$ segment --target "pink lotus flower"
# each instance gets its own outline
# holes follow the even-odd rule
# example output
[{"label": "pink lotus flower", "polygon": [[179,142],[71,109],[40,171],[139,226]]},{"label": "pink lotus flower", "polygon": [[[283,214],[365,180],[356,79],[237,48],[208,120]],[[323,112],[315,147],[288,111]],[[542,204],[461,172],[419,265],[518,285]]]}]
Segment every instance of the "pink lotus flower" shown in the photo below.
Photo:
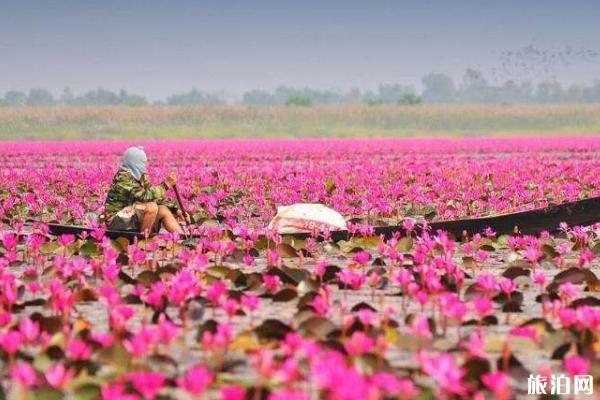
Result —
[{"label": "pink lotus flower", "polygon": [[303,377],[298,360],[290,357],[284,360],[278,367],[273,376],[273,378],[285,384],[292,384],[294,383]]},{"label": "pink lotus flower", "polygon": [[93,230],[90,236],[95,240],[99,242],[103,239],[106,232],[107,231],[103,228],[97,228]]},{"label": "pink lotus flower", "polygon": [[240,309],[240,305],[236,300],[232,299],[229,299],[225,300],[222,306],[222,308],[226,313],[229,317],[233,317],[238,311]]},{"label": "pink lotus flower", "polygon": [[185,390],[189,393],[195,396],[201,396],[208,388],[214,380],[214,374],[209,369],[202,365],[196,365],[189,369],[184,376],[177,378],[177,385]]},{"label": "pink lotus flower", "polygon": [[452,294],[442,296],[441,305],[442,313],[446,316],[455,320],[462,321],[467,311],[467,307],[465,303],[459,300],[456,295]]},{"label": "pink lotus flower", "polygon": [[496,233],[492,228],[488,227],[484,229],[484,235],[489,238],[492,238],[496,236]]},{"label": "pink lotus flower", "polygon": [[370,253],[367,253],[369,252],[363,250],[355,254],[353,258],[353,261],[362,266],[364,266],[370,261],[371,257]]},{"label": "pink lotus flower", "polygon": [[532,247],[528,247],[526,250],[525,257],[527,260],[536,265],[543,256],[543,253],[539,250],[536,248]]},{"label": "pink lotus flower", "polygon": [[586,359],[578,355],[572,355],[565,358],[564,361],[564,367],[567,373],[572,376],[581,375],[589,375],[591,370],[591,363]]},{"label": "pink lotus flower", "polygon": [[115,306],[121,303],[121,297],[118,291],[114,286],[110,285],[103,285],[98,288],[98,293],[102,299],[106,301],[107,305],[111,306]]},{"label": "pink lotus flower", "polygon": [[558,316],[562,326],[566,328],[567,328],[577,323],[577,315],[575,311],[569,308],[561,308],[558,312]]},{"label": "pink lotus flower", "polygon": [[371,310],[366,308],[358,311],[358,318],[361,323],[365,326],[371,326],[376,324],[377,322],[377,314]]},{"label": "pink lotus flower", "polygon": [[12,321],[13,316],[12,313],[8,312],[4,312],[0,311],[0,327],[3,327],[9,325]]},{"label": "pink lotus flower", "polygon": [[377,398],[392,397],[402,400],[413,399],[419,395],[420,391],[410,379],[400,378],[391,373],[379,372],[372,375],[370,379],[371,384],[383,391],[383,395],[377,396]]},{"label": "pink lotus flower", "polygon": [[24,362],[20,362],[10,368],[10,379],[14,382],[18,383],[21,387],[30,388],[35,384],[37,380],[37,373],[33,367],[29,364]]},{"label": "pink lotus flower", "polygon": [[544,273],[542,272],[536,272],[535,274],[534,272],[533,279],[534,283],[542,290],[544,285],[545,285],[546,279],[546,277]]},{"label": "pink lotus flower", "polygon": [[123,346],[127,352],[128,352],[134,357],[138,358],[142,358],[146,356],[150,352],[151,348],[154,343],[154,339],[150,339],[143,335],[137,335],[129,339],[123,340]]},{"label": "pink lotus flower", "polygon": [[560,285],[558,291],[559,296],[565,303],[569,303],[572,300],[577,296],[579,292],[579,288],[572,283],[570,282],[565,282]]},{"label": "pink lotus flower", "polygon": [[40,332],[40,328],[39,323],[28,318],[23,318],[19,324],[19,330],[25,342],[30,343],[35,342],[38,338]]},{"label": "pink lotus flower", "polygon": [[71,369],[66,369],[63,364],[54,364],[47,369],[44,375],[50,386],[57,389],[64,389],[71,381],[75,374],[75,370]]},{"label": "pink lotus flower", "polygon": [[166,301],[166,298],[168,294],[168,288],[164,282],[159,281],[152,284],[149,291],[143,299],[147,303],[155,309],[159,309],[163,307]]},{"label": "pink lotus flower", "polygon": [[500,290],[504,293],[510,298],[511,294],[516,290],[517,286],[515,282],[511,279],[507,278],[504,278],[500,280],[499,285]]},{"label": "pink lotus flower", "polygon": [[453,395],[466,396],[467,390],[462,381],[465,374],[464,370],[457,366],[451,354],[430,354],[425,352],[421,352],[417,355],[422,370],[437,382],[440,392],[445,395]]},{"label": "pink lotus flower", "polygon": [[136,390],[142,395],[144,399],[148,399],[152,400],[156,398],[158,394],[163,387],[165,382],[165,376],[159,372],[143,371],[145,372],[135,372],[129,374],[129,379]]},{"label": "pink lotus flower", "polygon": [[433,337],[429,324],[427,317],[423,315],[415,315],[412,320],[410,326],[408,330],[409,333],[418,337],[426,339],[432,339]]},{"label": "pink lotus flower", "polygon": [[1,241],[4,248],[5,249],[10,252],[15,250],[18,244],[18,238],[16,234],[7,232],[2,233]]},{"label": "pink lotus flower", "polygon": [[139,265],[143,263],[146,259],[146,253],[136,245],[130,245],[127,250],[130,262],[135,265]]},{"label": "pink lotus flower", "polygon": [[539,343],[540,339],[540,335],[538,330],[531,326],[524,326],[520,327],[514,327],[510,332],[511,335],[516,336],[528,338],[537,343]]},{"label": "pink lotus flower", "polygon": [[219,304],[225,295],[227,288],[223,282],[217,281],[208,287],[206,291],[206,298],[214,304]]},{"label": "pink lotus flower", "polygon": [[510,400],[512,395],[510,385],[510,378],[505,372],[497,371],[498,372],[489,373],[482,375],[482,381],[486,387],[490,389],[494,395],[494,399],[499,400]]},{"label": "pink lotus flower", "polygon": [[281,255],[280,254],[277,250],[273,250],[269,249],[268,251],[267,249],[267,261],[268,265],[277,267],[281,267],[282,261]]},{"label": "pink lotus flower", "polygon": [[348,287],[352,288],[353,290],[357,290],[361,288],[364,283],[365,283],[366,279],[364,275],[356,273],[350,269],[346,269],[337,273],[338,278],[339,278],[341,283]]},{"label": "pink lotus flower", "polygon": [[478,263],[483,263],[488,259],[489,255],[490,254],[486,251],[484,250],[477,250],[477,252],[475,254],[475,258]]},{"label": "pink lotus flower", "polygon": [[585,306],[581,306],[576,309],[577,323],[580,326],[590,330],[593,332],[596,332],[600,330],[600,311],[597,307]]},{"label": "pink lotus flower", "polygon": [[73,360],[86,360],[90,358],[92,354],[92,350],[83,340],[75,339],[70,341],[67,347],[67,357]]},{"label": "pink lotus flower", "polygon": [[221,400],[244,400],[245,395],[245,391],[243,387],[239,386],[227,386],[220,388],[220,390]]},{"label": "pink lotus flower", "polygon": [[249,294],[245,294],[247,295],[242,295],[241,302],[243,308],[250,312],[256,311],[259,308],[260,304],[260,298],[257,296]]},{"label": "pink lotus flower", "polygon": [[484,273],[486,274],[481,274],[477,276],[476,280],[477,286],[489,296],[491,296],[499,289],[499,285],[495,276],[489,273]]},{"label": "pink lotus flower", "polygon": [[589,264],[593,262],[595,255],[593,251],[589,249],[585,249],[580,253],[579,257],[578,262],[579,267],[582,268]]},{"label": "pink lotus flower", "polygon": [[429,304],[429,294],[427,294],[427,292],[423,290],[420,290],[416,293],[414,293],[414,297],[421,306],[421,309],[424,309],[427,304],[428,302]]},{"label": "pink lotus flower", "polygon": [[252,368],[261,376],[268,379],[272,376],[275,370],[276,364],[274,357],[274,352],[270,349],[262,348],[257,351],[252,360]]},{"label": "pink lotus flower", "polygon": [[320,288],[319,292],[309,304],[312,306],[319,317],[326,317],[330,312],[332,308],[330,301],[331,301],[330,294],[325,288]]},{"label": "pink lotus flower", "polygon": [[315,266],[315,275],[321,279],[322,280],[325,273],[326,269],[329,264],[329,262],[325,259],[317,262]]},{"label": "pink lotus flower", "polygon": [[109,314],[109,325],[113,330],[120,331],[125,327],[125,323],[135,315],[135,312],[133,308],[129,306],[118,306],[110,309]]},{"label": "pink lotus flower", "polygon": [[414,275],[409,269],[401,268],[397,270],[397,271],[393,276],[394,281],[398,283],[402,288],[406,288],[411,282],[414,282]]},{"label": "pink lotus flower", "polygon": [[105,333],[95,332],[91,332],[90,336],[92,340],[99,344],[101,346],[105,348],[112,346],[114,342],[114,336],[109,332]]},{"label": "pink lotus flower", "polygon": [[19,349],[23,342],[23,338],[20,332],[12,330],[0,333],[0,347],[7,353],[11,355],[15,354]]},{"label": "pink lotus flower", "polygon": [[253,265],[254,261],[254,257],[253,256],[249,254],[245,254],[242,258],[243,264],[249,267]]},{"label": "pink lotus flower", "polygon": [[493,313],[493,305],[492,301],[487,298],[483,297],[478,297],[472,300],[474,311],[478,314],[479,319],[483,319],[484,317]]},{"label": "pink lotus flower", "polygon": [[463,253],[466,255],[473,255],[473,254],[475,250],[475,245],[471,242],[466,242],[462,247]]},{"label": "pink lotus flower", "polygon": [[14,275],[8,273],[0,275],[0,288],[3,290],[0,290],[0,298],[5,305],[10,309],[17,299],[17,282]]},{"label": "pink lotus flower", "polygon": [[265,274],[263,276],[263,281],[268,290],[273,293],[279,291],[281,287],[281,281],[279,277],[280,276]]},{"label": "pink lotus flower", "polygon": [[349,354],[353,356],[358,356],[365,353],[372,351],[375,346],[375,341],[364,333],[360,331],[355,331],[349,339],[344,342],[344,347]]},{"label": "pink lotus flower", "polygon": [[220,323],[217,325],[217,329],[214,334],[209,331],[205,331],[202,338],[202,345],[205,349],[209,350],[214,349],[223,349],[227,347],[232,340],[234,336],[233,331],[233,326],[228,323]]},{"label": "pink lotus flower", "polygon": [[415,222],[413,219],[407,218],[402,221],[402,226],[405,230],[406,232],[410,234],[414,229],[415,227]]},{"label": "pink lotus flower", "polygon": [[487,355],[485,351],[485,344],[484,335],[482,331],[478,329],[471,334],[467,343],[462,346],[467,350],[469,355],[473,357],[483,358],[487,358]]},{"label": "pink lotus flower", "polygon": [[57,240],[60,245],[64,247],[68,246],[73,243],[74,243],[76,239],[75,235],[71,234],[64,234],[60,236],[59,236]]},{"label": "pink lotus flower", "polygon": [[157,325],[155,329],[148,329],[149,333],[148,334],[144,333],[147,337],[149,342],[156,342],[165,344],[169,344],[173,342],[179,335],[180,329],[177,325],[167,320],[164,314],[159,317]]},{"label": "pink lotus flower", "polygon": [[126,393],[124,385],[120,383],[116,383],[109,385],[105,385],[101,387],[101,392],[102,400],[138,400],[138,396],[131,394]]}]

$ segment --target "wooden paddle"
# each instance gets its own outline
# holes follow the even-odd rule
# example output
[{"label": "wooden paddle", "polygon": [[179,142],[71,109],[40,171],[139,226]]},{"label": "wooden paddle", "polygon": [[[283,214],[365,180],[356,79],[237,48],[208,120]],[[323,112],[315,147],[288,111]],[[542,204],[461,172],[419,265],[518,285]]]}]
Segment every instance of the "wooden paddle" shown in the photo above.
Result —
[{"label": "wooden paddle", "polygon": [[178,189],[176,185],[173,185],[173,189],[175,193],[178,204],[182,213],[184,217],[186,230],[187,230],[187,237],[188,235],[191,239],[191,233],[188,224],[188,218],[191,218],[190,217],[186,210],[184,206],[180,195]]}]

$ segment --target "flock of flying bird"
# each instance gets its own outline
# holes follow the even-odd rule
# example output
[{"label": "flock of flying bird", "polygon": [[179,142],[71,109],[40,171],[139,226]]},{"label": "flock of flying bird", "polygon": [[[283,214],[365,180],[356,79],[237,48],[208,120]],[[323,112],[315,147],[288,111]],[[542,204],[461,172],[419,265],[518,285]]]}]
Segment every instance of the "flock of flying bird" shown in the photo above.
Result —
[{"label": "flock of flying bird", "polygon": [[500,56],[500,68],[492,70],[492,76],[495,78],[501,75],[511,77],[519,77],[518,81],[526,77],[535,80],[555,80],[558,73],[562,70],[571,66],[583,63],[587,63],[595,61],[600,55],[599,51],[583,47],[575,47],[571,45],[557,46],[545,49],[537,47],[533,44],[530,44],[521,48],[502,52]]}]

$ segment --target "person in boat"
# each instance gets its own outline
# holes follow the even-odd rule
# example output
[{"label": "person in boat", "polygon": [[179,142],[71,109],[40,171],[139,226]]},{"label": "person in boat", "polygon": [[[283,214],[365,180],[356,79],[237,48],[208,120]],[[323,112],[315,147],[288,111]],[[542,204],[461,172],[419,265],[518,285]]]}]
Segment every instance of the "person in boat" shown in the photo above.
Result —
[{"label": "person in boat", "polygon": [[165,197],[166,192],[176,184],[177,180],[175,174],[170,173],[164,182],[156,186],[151,185],[146,171],[147,157],[142,147],[131,147],[126,150],[120,162],[119,169],[113,179],[112,184],[107,194],[105,205],[104,219],[109,230],[148,232],[158,232],[161,225],[169,232],[184,233],[176,215],[182,219],[183,215],[176,204]]}]

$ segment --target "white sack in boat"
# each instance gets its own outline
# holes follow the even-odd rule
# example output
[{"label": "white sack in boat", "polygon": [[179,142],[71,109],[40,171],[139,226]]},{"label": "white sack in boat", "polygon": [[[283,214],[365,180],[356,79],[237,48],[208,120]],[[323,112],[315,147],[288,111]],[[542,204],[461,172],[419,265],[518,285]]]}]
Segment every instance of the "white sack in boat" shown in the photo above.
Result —
[{"label": "white sack in boat", "polygon": [[268,226],[269,229],[275,229],[280,234],[304,232],[313,232],[315,229],[320,230],[327,229],[331,231],[336,230],[343,230],[347,229],[346,222],[341,214],[336,211],[321,204],[299,203],[286,206],[277,207],[277,213]]}]

